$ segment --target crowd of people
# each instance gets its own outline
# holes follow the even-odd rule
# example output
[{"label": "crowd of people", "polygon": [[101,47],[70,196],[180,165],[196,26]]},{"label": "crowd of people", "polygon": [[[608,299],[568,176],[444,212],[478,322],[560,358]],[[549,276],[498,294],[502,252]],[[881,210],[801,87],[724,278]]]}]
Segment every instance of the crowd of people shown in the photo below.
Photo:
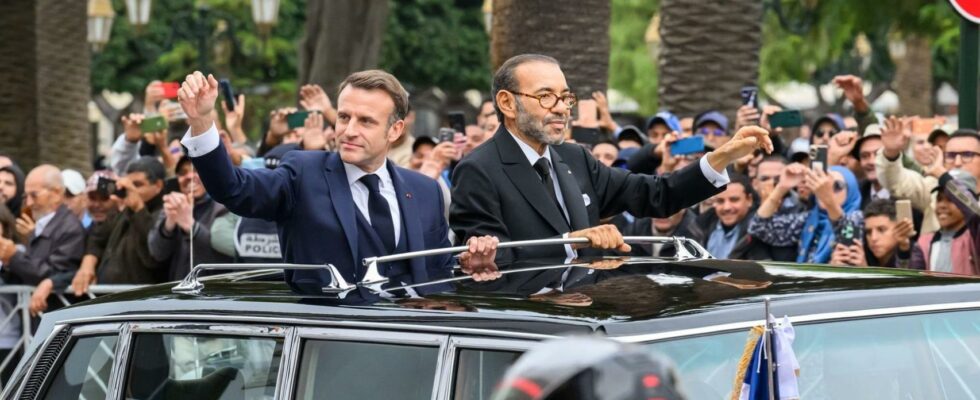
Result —
[{"label": "crowd of people", "polygon": [[[728,184],[718,195],[660,218],[635,216],[626,211],[601,219],[628,236],[685,236],[700,242],[717,258],[905,268],[963,274],[980,274],[980,221],[976,202],[980,172],[980,138],[976,131],[947,126],[941,118],[875,116],[863,94],[860,78],[842,75],[833,81],[850,103],[853,116],[827,114],[800,128],[771,127],[769,119],[780,107],[743,105],[732,123],[720,111],[708,110],[692,116],[677,116],[665,110],[647,118],[641,126],[619,124],[601,91],[589,95],[598,108],[596,117],[567,121],[564,140],[581,145],[598,163],[633,174],[670,176],[725,145],[741,127],[757,126],[768,131],[774,151],[757,150],[727,167]],[[181,138],[189,131],[187,117],[176,101],[166,98],[160,81],[147,85],[143,113],[126,115],[104,167],[87,177],[76,171],[43,164],[25,172],[10,157],[0,156],[0,269],[4,283],[36,285],[30,308],[35,314],[50,309],[49,295],[58,290],[82,296],[92,284],[148,284],[182,279],[194,264],[220,262],[275,262],[283,259],[278,226],[268,218],[237,215],[209,195]],[[337,151],[338,110],[320,85],[304,85],[298,89],[298,107],[277,108],[266,117],[248,113],[245,96],[221,100],[221,111],[211,111],[222,147],[234,165],[247,169],[277,169],[290,151]],[[504,117],[492,97],[475,108],[475,121],[462,129],[421,132],[414,130],[414,112],[407,103],[403,134],[390,145],[386,158],[396,165],[421,173],[438,183],[445,220],[467,217],[461,210],[483,206],[469,191],[454,190],[456,179],[482,179],[464,161],[497,133]],[[242,129],[245,119],[261,119],[268,128],[257,142],[250,142]],[[672,257],[671,245],[633,245],[630,254]],[[693,137],[703,138],[703,149],[672,155],[673,144]],[[166,126],[147,133],[145,120],[161,115]],[[558,209],[566,211],[565,224],[574,229],[576,216],[568,214],[564,198]],[[912,205],[911,216],[900,212],[903,199]],[[826,160],[816,160],[818,147],[825,146]],[[455,226],[448,233],[452,241],[459,232]],[[572,105],[575,97],[555,97]]]}]

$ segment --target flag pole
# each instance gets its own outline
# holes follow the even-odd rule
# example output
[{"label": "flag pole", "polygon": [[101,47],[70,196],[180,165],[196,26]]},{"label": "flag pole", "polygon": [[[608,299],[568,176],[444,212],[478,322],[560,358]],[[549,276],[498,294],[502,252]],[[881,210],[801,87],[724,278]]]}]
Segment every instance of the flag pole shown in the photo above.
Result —
[{"label": "flag pole", "polygon": [[767,376],[769,399],[772,400],[776,400],[776,395],[775,390],[774,379],[776,375],[773,364],[772,325],[769,320],[770,310],[770,297],[766,296],[764,300],[765,318],[763,337],[764,342],[767,366]]}]

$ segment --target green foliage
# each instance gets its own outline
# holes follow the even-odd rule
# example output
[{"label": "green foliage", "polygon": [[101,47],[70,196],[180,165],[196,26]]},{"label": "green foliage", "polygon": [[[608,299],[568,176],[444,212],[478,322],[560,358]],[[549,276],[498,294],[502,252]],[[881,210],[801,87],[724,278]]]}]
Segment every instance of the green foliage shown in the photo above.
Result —
[{"label": "green foliage", "polygon": [[643,115],[649,115],[657,112],[658,100],[657,92],[658,86],[656,63],[644,38],[652,17],[657,10],[659,1],[643,0],[613,0],[611,5],[609,87],[618,90],[639,103],[640,108],[639,113]]},{"label": "green foliage", "polygon": [[[305,0],[284,0],[280,3],[279,22],[266,40],[260,37],[252,18],[250,0],[211,0],[206,2],[210,9],[210,17],[206,24],[198,24],[197,0],[153,0],[149,24],[137,33],[127,20],[124,0],[112,0],[116,14],[109,42],[101,52],[92,54],[91,79],[94,93],[106,89],[119,92],[129,92],[141,98],[147,84],[153,80],[180,81],[189,73],[200,69],[231,81],[236,91],[246,93],[249,116],[264,116],[274,107],[293,103],[295,99],[297,72],[297,43],[302,34],[305,18]],[[253,138],[258,135],[260,118],[245,118],[246,130]],[[207,68],[202,68],[199,51],[201,37],[207,37]]]},{"label": "green foliage", "polygon": [[[888,41],[901,39],[905,34],[924,37],[933,43],[934,67],[934,80],[955,82],[956,55],[958,51],[958,18],[945,0],[897,0],[886,2],[866,0],[807,1],[814,6],[807,9],[800,0],[778,0],[783,7],[787,25],[781,24],[771,6],[767,10],[764,22],[760,70],[760,81],[764,83],[794,80],[805,82],[824,82],[834,75],[844,73],[857,74],[873,80],[890,81],[894,73],[894,66],[888,52]],[[856,38],[863,36],[867,38],[871,48],[870,64],[862,65]],[[786,27],[806,26],[805,32],[794,32]]]},{"label": "green foliage", "polygon": [[489,39],[484,29],[482,10],[478,7],[456,7],[453,0],[418,0],[410,2],[391,0],[387,27],[380,58],[380,66],[397,76],[404,84],[418,88],[438,87],[444,90],[457,92],[471,89],[489,91],[491,73],[489,69]]}]

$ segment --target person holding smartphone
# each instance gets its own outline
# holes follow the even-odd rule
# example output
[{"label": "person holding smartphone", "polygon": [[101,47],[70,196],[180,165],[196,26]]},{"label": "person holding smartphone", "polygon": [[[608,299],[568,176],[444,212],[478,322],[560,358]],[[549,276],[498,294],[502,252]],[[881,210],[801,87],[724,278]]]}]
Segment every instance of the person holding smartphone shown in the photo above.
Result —
[{"label": "person holding smartphone", "polygon": [[[761,204],[749,225],[749,233],[771,246],[798,246],[797,262],[816,263],[827,263],[831,258],[835,243],[842,237],[847,236],[860,237],[860,230],[863,225],[863,215],[860,208],[861,197],[856,176],[846,168],[839,166],[833,166],[826,172],[820,169],[813,170],[801,164],[790,164],[783,171],[776,187]],[[786,194],[802,182],[811,190],[817,201],[809,210],[785,212],[780,213],[779,209]]]},{"label": "person holding smartphone", "polygon": [[912,237],[915,233],[912,220],[908,217],[899,217],[895,201],[887,199],[878,199],[871,202],[863,209],[864,219],[864,235],[863,240],[852,241],[848,243],[837,242],[830,263],[836,265],[841,265],[909,268],[914,244]]}]

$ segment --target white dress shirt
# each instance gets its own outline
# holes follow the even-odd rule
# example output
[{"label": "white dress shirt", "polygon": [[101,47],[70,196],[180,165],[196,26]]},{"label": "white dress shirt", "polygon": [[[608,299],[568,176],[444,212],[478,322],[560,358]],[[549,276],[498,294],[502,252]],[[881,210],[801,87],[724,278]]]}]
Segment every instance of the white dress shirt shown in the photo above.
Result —
[{"label": "white dress shirt", "polygon": [[34,235],[36,237],[40,236],[40,235],[51,221],[55,214],[55,212],[51,212],[36,220],[35,224]]},{"label": "white dress shirt", "polygon": [[[393,182],[389,173],[386,161],[375,173],[380,179],[380,192],[387,201],[391,212],[396,246],[399,242],[401,228],[400,211],[396,194],[393,186]],[[192,158],[202,156],[214,150],[221,144],[220,137],[214,123],[203,135],[191,136],[190,128],[180,142],[188,149],[188,156]],[[345,169],[354,203],[365,219],[370,223],[368,203],[369,191],[365,184],[358,180],[369,173],[349,163],[344,163]]]}]

